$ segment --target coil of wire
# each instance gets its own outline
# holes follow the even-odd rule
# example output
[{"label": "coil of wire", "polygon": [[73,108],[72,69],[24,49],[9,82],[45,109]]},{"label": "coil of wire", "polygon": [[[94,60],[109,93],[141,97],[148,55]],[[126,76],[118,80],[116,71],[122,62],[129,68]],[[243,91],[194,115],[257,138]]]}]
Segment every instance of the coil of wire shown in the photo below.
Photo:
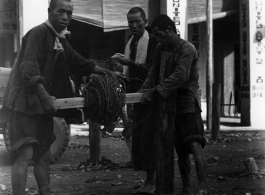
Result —
[{"label": "coil of wire", "polygon": [[116,123],[120,118],[122,112],[122,108],[123,108],[125,104],[126,90],[125,85],[122,79],[116,77],[110,74],[106,74],[102,75],[95,75],[91,77],[88,83],[84,87],[83,91],[83,95],[85,98],[85,114],[88,119],[92,121],[100,124],[106,126]]}]

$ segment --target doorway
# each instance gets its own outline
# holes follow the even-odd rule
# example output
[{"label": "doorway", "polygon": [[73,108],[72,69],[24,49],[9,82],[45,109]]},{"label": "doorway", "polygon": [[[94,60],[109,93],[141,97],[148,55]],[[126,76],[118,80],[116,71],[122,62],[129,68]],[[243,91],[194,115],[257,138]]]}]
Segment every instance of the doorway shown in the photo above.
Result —
[{"label": "doorway", "polygon": [[214,65],[214,78],[215,82],[221,84],[221,116],[226,117],[238,117],[240,112],[239,108],[240,98],[239,92],[240,86],[239,87],[240,81],[240,72],[238,60],[239,49],[236,44],[222,41],[216,41],[214,48],[215,55],[214,60],[215,67]]}]

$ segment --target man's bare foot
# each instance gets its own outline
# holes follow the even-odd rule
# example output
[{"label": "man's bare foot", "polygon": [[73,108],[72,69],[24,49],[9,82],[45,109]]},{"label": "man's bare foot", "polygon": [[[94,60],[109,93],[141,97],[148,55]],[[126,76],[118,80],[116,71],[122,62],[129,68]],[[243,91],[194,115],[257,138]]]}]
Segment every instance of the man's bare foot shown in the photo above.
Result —
[{"label": "man's bare foot", "polygon": [[131,193],[136,194],[140,194],[140,190],[144,187],[144,185],[139,188],[132,191],[134,192]]},{"label": "man's bare foot", "polygon": [[152,195],[155,193],[155,186],[150,184],[144,184],[144,186],[140,189],[139,193],[143,194],[147,194]]}]

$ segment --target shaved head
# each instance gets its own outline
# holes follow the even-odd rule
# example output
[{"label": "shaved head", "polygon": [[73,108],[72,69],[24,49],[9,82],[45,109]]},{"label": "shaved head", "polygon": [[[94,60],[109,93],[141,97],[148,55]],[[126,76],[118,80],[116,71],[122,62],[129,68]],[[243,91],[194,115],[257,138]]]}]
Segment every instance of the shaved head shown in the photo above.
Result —
[{"label": "shaved head", "polygon": [[49,8],[51,8],[51,10],[55,9],[57,5],[58,1],[62,1],[73,2],[70,0],[51,0],[50,3]]}]

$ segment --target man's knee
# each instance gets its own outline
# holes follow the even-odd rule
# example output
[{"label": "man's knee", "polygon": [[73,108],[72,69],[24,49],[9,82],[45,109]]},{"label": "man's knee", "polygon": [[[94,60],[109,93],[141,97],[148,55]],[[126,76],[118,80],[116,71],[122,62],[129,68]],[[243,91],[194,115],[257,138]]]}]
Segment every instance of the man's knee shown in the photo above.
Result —
[{"label": "man's knee", "polygon": [[190,143],[189,146],[192,153],[193,154],[202,154],[203,152],[203,148],[201,144],[201,143],[198,142],[198,141],[194,141]]},{"label": "man's knee", "polygon": [[182,147],[183,148],[176,148],[176,152],[178,157],[178,161],[182,161],[181,162],[189,160],[189,153],[186,149]]},{"label": "man's knee", "polygon": [[47,150],[40,158],[36,160],[36,163],[43,164],[49,164],[51,160],[51,154],[50,150]]},{"label": "man's knee", "polygon": [[189,145],[192,150],[192,148],[197,149],[202,149],[201,144],[197,141],[192,141],[192,143],[191,141]]},{"label": "man's knee", "polygon": [[133,130],[132,129],[133,127],[131,122],[129,120],[127,124],[126,123],[122,132],[122,136],[125,138],[130,139],[132,136],[132,132]]},{"label": "man's knee", "polygon": [[31,145],[24,145],[26,146],[21,146],[21,147],[18,152],[18,154],[16,160],[20,161],[29,162],[32,160],[33,156],[33,146]]}]

